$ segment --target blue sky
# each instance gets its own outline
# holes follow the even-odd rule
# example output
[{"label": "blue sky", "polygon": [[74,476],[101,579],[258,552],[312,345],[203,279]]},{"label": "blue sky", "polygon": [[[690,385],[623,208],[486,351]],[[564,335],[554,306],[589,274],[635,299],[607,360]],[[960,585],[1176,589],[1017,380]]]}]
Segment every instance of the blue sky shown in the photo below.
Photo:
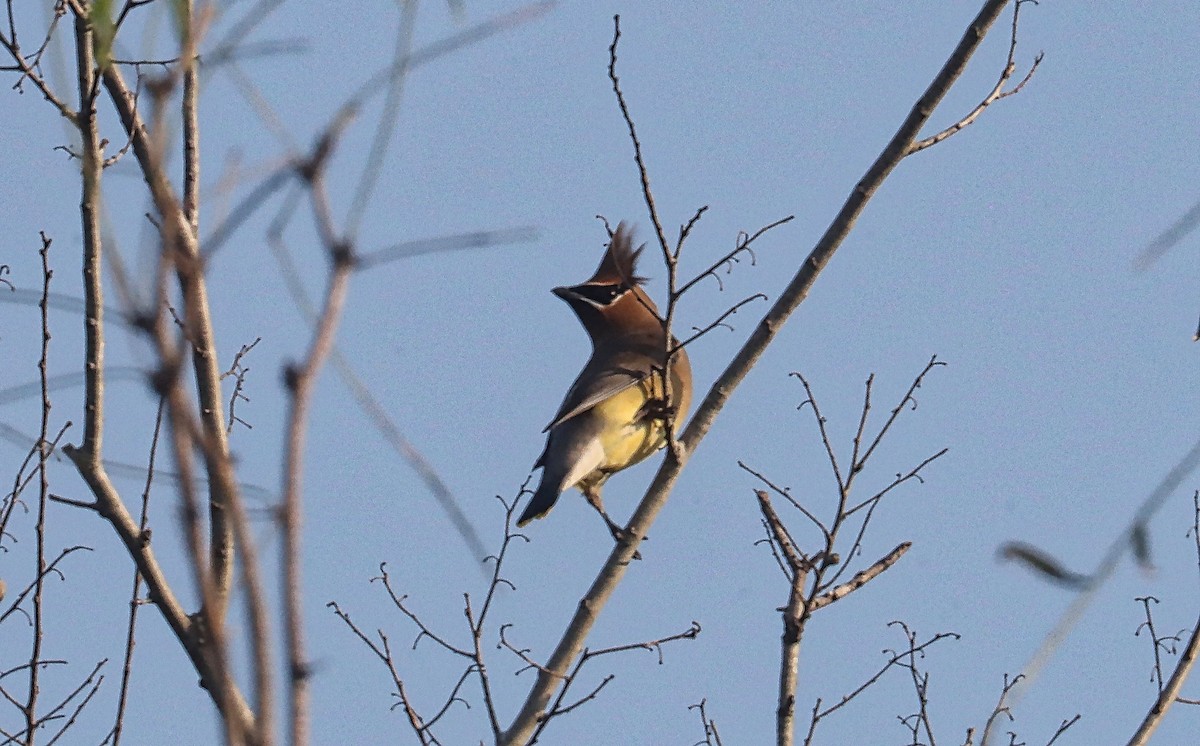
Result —
[{"label": "blue sky", "polygon": [[[1137,253],[1197,201],[1200,70],[1190,3],[1046,4],[1023,6],[1018,75],[1044,50],[1045,60],[1023,93],[997,103],[960,135],[905,160],[885,184],[803,304],[705,439],[589,643],[599,647],[662,637],[701,623],[702,635],[654,654],[635,652],[591,662],[580,689],[617,674],[598,699],[550,726],[544,743],[691,743],[703,737],[691,705],[705,699],[726,743],[767,743],[773,730],[781,606],[788,592],[765,547],[747,463],[824,515],[833,507],[832,478],[794,370],[810,379],[839,448],[848,449],[868,374],[874,373],[878,423],[933,354],[949,364],[932,372],[861,483],[862,497],[945,446],[951,450],[882,506],[864,545],[867,562],[905,540],[914,545],[898,565],[862,590],[816,615],[803,642],[798,712],[802,723],[816,696],[832,702],[869,677],[903,638],[886,623],[902,619],[924,637],[951,630],[963,636],[929,652],[931,715],[941,742],[955,743],[988,718],[1005,673],[1016,673],[1073,597],[995,558],[1005,540],[1032,541],[1086,572],[1197,435],[1195,236],[1140,273],[1132,268]],[[680,328],[705,325],[732,303],[759,291],[774,299],[978,12],[975,3],[562,3],[543,16],[413,70],[375,194],[358,235],[363,251],[449,233],[533,226],[533,242],[391,262],[355,276],[338,344],[388,411],[442,474],[491,548],[503,527],[495,495],[513,496],[544,444],[541,432],[588,353],[586,335],[549,288],[588,277],[605,241],[598,215],[633,221],[651,238],[627,135],[606,75],[614,12],[623,16],[618,71],[642,141],[658,205],[670,235],[702,205],[710,206],[684,251],[683,274],[696,273],[731,248],[738,233],[795,214],[717,287],[708,280],[680,303]],[[330,370],[319,384],[307,453],[305,571],[310,654],[315,662],[314,743],[407,742],[406,723],[390,706],[388,675],[324,605],[334,599],[366,629],[389,632],[419,706],[434,711],[461,669],[427,642],[409,652],[415,631],[369,580],[386,561],[395,584],[432,626],[463,636],[462,592],[482,593],[476,566],[416,474],[387,448]],[[1044,743],[1061,720],[1082,714],[1065,743],[1111,742],[1130,734],[1156,694],[1137,596],[1154,595],[1160,632],[1195,623],[1197,562],[1189,528],[1194,475],[1151,522],[1154,572],[1123,565],[1014,713],[1021,738]],[[234,448],[262,509],[278,491],[284,409],[280,366],[302,355],[307,337],[263,237],[281,201],[277,195],[227,245],[209,269],[222,360],[261,336],[253,353]],[[296,53],[251,59],[240,66],[300,148],[308,147],[347,95],[389,60],[400,15],[392,2],[337,4],[285,2],[250,39],[304,42]],[[18,288],[37,288],[37,231],[52,235],[56,290],[79,295],[76,167],[52,147],[70,141],[57,115],[34,93],[3,88],[0,149],[5,155],[0,257]],[[131,573],[113,535],[96,517],[54,505],[50,544],[92,546],[53,587],[49,654],[72,661],[49,680],[63,691],[106,655],[110,678],[86,722],[99,733],[111,711]],[[573,492],[514,549],[495,619],[538,658],[548,653],[611,546],[606,531]],[[288,153],[222,69],[206,78],[202,107],[206,228]],[[211,743],[217,734],[208,700],[162,622],[148,609],[141,622],[132,704],[133,742]],[[904,672],[895,671],[862,701],[820,726],[819,743],[900,743],[915,700]],[[112,236],[126,263],[145,278],[153,251],[144,190],[131,161],[108,170],[105,195]],[[136,381],[111,386],[108,457],[143,463],[155,404]],[[995,82],[1008,48],[1006,14],[931,122],[939,130],[970,110]],[[0,387],[36,378],[36,309],[0,304]],[[340,146],[329,177],[336,215],[346,215],[381,109],[378,96]],[[698,387],[706,391],[767,306],[757,302],[690,349]],[[517,5],[465,3],[460,19],[432,1],[417,12],[417,49]],[[182,589],[189,586],[175,539],[176,497],[164,481],[154,498],[155,542]],[[311,293],[321,289],[326,264],[303,211],[285,235]],[[506,650],[488,651],[506,721],[533,679]],[[611,479],[604,496],[615,516],[627,517],[654,471],[656,459]],[[79,317],[55,315],[51,370],[77,371],[82,354]],[[479,707],[459,710],[444,732],[446,743],[474,743],[489,732]],[[147,367],[153,358],[141,339],[113,330],[109,364]],[[129,54],[166,55],[167,20],[145,10],[151,43],[129,35]],[[1154,743],[1191,743],[1197,715],[1179,706]],[[35,402],[3,402],[0,422],[34,432]],[[81,421],[81,392],[55,392],[54,422]],[[82,499],[85,489],[67,464],[53,466],[55,491]],[[21,660],[24,636],[0,626],[0,660]],[[10,479],[25,452],[0,441],[0,473]],[[665,274],[649,250],[642,270],[661,301]],[[255,526],[264,554],[279,551],[278,533],[263,519]],[[217,186],[221,172],[236,161],[245,175],[231,195]],[[252,5],[222,4],[215,39]],[[59,82],[71,58],[47,66]],[[122,142],[106,109],[106,137]],[[132,503],[140,483],[120,484]]]}]

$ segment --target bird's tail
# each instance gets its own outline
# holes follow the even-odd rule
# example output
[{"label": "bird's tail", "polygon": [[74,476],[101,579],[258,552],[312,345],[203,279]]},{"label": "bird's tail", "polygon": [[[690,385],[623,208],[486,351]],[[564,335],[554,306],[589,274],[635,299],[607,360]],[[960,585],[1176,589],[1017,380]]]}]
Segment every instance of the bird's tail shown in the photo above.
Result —
[{"label": "bird's tail", "polygon": [[545,516],[554,506],[561,492],[554,480],[548,479],[544,473],[542,480],[517,522],[518,528],[523,527],[533,520]]}]

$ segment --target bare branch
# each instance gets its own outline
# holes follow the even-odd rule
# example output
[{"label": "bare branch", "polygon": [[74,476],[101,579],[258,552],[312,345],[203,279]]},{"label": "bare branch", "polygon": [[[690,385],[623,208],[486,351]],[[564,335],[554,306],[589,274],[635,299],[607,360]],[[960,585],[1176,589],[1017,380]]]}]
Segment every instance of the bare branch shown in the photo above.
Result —
[{"label": "bare branch", "polygon": [[46,513],[49,500],[49,481],[46,466],[50,451],[46,446],[49,433],[51,402],[49,397],[48,374],[49,345],[51,338],[47,301],[53,272],[49,263],[49,251],[52,241],[42,232],[39,253],[42,271],[42,295],[40,303],[41,343],[38,365],[41,394],[40,423],[38,446],[39,455],[36,471],[38,478],[38,505],[36,510],[33,596],[32,643],[29,660],[29,681],[26,701],[21,709],[25,717],[27,733],[31,741],[39,722],[36,713],[40,688],[39,682],[41,651],[44,640],[43,593],[46,574]]},{"label": "bare branch", "polygon": [[677,260],[681,254],[683,245],[692,230],[709,208],[707,204],[699,208],[687,222],[680,227],[679,236],[673,254],[674,258]]},{"label": "bare branch", "polygon": [[[793,220],[795,216],[790,215],[762,227],[752,235],[740,234],[733,250],[723,256],[706,269],[678,288],[676,296],[681,296],[706,277],[713,277],[718,283],[719,289],[724,290],[723,285],[718,272],[723,266],[727,272],[732,271],[732,265],[739,261],[739,256],[744,253],[750,255],[751,265],[755,264],[755,256],[751,247],[756,240],[769,231]],[[696,221],[708,207],[704,207],[699,210],[692,220],[681,229],[680,238],[675,251],[676,257],[679,253],[684,240]]]},{"label": "bare branch", "polygon": [[415,650],[422,637],[428,637],[444,649],[455,654],[468,659],[473,657],[471,652],[455,646],[426,626],[419,616],[409,609],[405,603],[407,596],[396,594],[391,585],[389,576],[386,570],[386,563],[381,563],[380,568],[381,575],[371,579],[371,582],[380,582],[385,588],[394,605],[417,626],[420,632],[411,646]]},{"label": "bare branch", "polygon": [[[152,599],[187,652],[234,733],[253,734],[256,719],[243,700],[223,660],[223,603],[205,604],[203,637],[177,601],[147,542],[110,481],[102,463],[104,340],[98,188],[101,162],[92,101],[96,88],[96,68],[88,9],[74,0],[67,3],[75,16],[80,93],[88,105],[80,108],[89,123],[84,128],[84,261],[87,343],[86,416],[84,442],[80,448],[64,448],[97,498],[97,512],[111,523],[145,579]],[[199,440],[209,471],[212,504],[222,506],[214,516],[214,528],[218,530],[227,518],[244,517],[224,434],[219,382],[203,273],[198,271],[195,235],[161,167],[160,149],[152,139],[118,68],[107,64],[99,72],[116,107],[158,211],[163,237],[160,277],[173,263],[184,293],[188,331],[201,396],[204,437]],[[172,424],[172,444],[182,477],[181,486],[189,516],[194,513],[190,475],[191,432],[184,413],[190,411],[176,382],[180,350],[163,327],[155,335],[164,364],[160,381],[168,392],[168,410]],[[230,578],[232,546],[223,541],[212,548],[217,578]],[[214,598],[206,570],[200,572],[199,585],[207,601]],[[193,559],[204,557],[193,539]],[[252,592],[249,606],[257,607]]]},{"label": "bare branch", "polygon": [[812,567],[808,557],[802,557],[785,525],[774,510],[770,502],[768,493],[761,490],[756,490],[756,496],[774,545],[779,546],[781,552],[787,563],[793,583],[804,576]]},{"label": "bare branch", "polygon": [[[382,631],[378,632],[381,641],[378,645],[353,623],[349,616],[334,602],[330,602],[326,604],[351,630],[386,666],[396,687],[397,705],[403,708],[410,725],[422,745],[439,743],[428,730],[431,723],[426,723],[415,710],[403,680],[397,670],[388,639]],[[458,686],[456,686],[445,706],[437,717],[441,716],[456,699]],[[459,683],[465,680],[466,673]]]},{"label": "bare branch", "polygon": [[[127,705],[129,688],[131,680],[137,616],[142,602],[140,598],[141,574],[135,567],[122,670],[122,675],[114,724],[110,734],[113,746],[119,746],[124,726],[124,717]],[[155,471],[155,463],[166,401],[160,397],[149,453],[145,486],[142,495],[142,502],[139,525],[142,535],[149,539],[148,526],[148,512],[150,492]]]},{"label": "bare branch", "polygon": [[895,564],[907,551],[911,546],[911,542],[903,542],[886,555],[865,569],[859,572],[850,580],[823,593],[811,602],[809,606],[810,613],[841,599],[850,593],[857,590]]},{"label": "bare branch", "polygon": [[806,398],[796,409],[802,409],[806,404],[811,407],[825,452],[839,489],[839,513],[847,496],[859,462],[852,463],[848,477],[844,477],[826,426],[827,422],[826,418],[822,415],[812,388],[807,379],[797,371],[789,374],[800,380],[805,390]]},{"label": "bare branch", "polygon": [[692,746],[722,746],[722,742],[716,727],[715,721],[708,716],[706,709],[706,699],[702,699],[699,703],[693,705],[689,705],[688,710],[697,710],[705,733],[705,740],[697,742]]},{"label": "bare branch", "polygon": [[[616,677],[612,674],[606,675],[590,692],[568,705],[563,704],[569,691],[588,661],[604,655],[638,649],[650,650],[657,653],[659,665],[663,664],[662,645],[673,641],[696,638],[701,631],[700,625],[694,620],[688,630],[659,639],[644,642],[620,645],[593,651],[585,650],[569,674],[564,678],[562,686],[544,718],[540,720],[529,742],[535,743],[552,720],[573,711],[588,702],[595,700],[601,691]],[[537,669],[544,672],[544,667],[534,664]]]},{"label": "bare branch", "polygon": [[74,709],[54,735],[48,739],[47,746],[52,746],[75,724],[80,713],[88,705],[99,689],[104,677],[97,676],[101,668],[109,661],[105,658],[98,662],[84,680],[72,691],[54,708],[47,712],[38,723],[38,727],[42,727],[51,720],[62,717],[61,714],[76,697],[86,689],[87,694]]},{"label": "bare branch", "polygon": [[933,354],[925,367],[917,376],[897,406],[891,411],[887,420],[867,447],[859,460],[857,464],[862,465],[866,463],[884,437],[896,421],[899,415],[909,405],[914,409],[918,406],[914,394],[920,388],[926,377],[934,368],[947,366],[945,362],[937,360],[937,356]]},{"label": "bare branch", "polygon": [[285,613],[285,636],[289,668],[289,743],[305,746],[309,740],[309,666],[304,649],[300,543],[302,535],[302,507],[301,498],[304,447],[309,413],[318,373],[329,356],[346,297],[353,259],[353,247],[337,236],[331,221],[324,179],[325,166],[346,121],[335,121],[314,148],[311,159],[300,168],[307,178],[314,214],[331,264],[323,308],[318,317],[306,357],[301,363],[288,369],[285,376],[290,395],[284,463],[284,496],[281,517],[283,535],[281,563]]},{"label": "bare branch", "polygon": [[196,234],[163,169],[156,145],[135,105],[135,100],[118,67],[110,65],[102,70],[103,83],[117,109],[123,126],[133,140],[133,149],[162,223],[164,259],[172,265],[184,297],[188,338],[196,380],[203,436],[201,449],[210,483],[211,557],[216,594],[214,614],[222,620],[232,580],[235,523],[244,511],[230,456],[221,400],[220,378],[206,285]]},{"label": "bare branch", "polygon": [[789,489],[782,488],[776,485],[764,475],[750,468],[743,462],[739,461],[738,466],[764,483],[773,491],[786,499],[814,525],[821,532],[827,546],[832,543],[832,538],[829,530],[820,519],[802,505],[796,498],[792,496]]},{"label": "bare branch", "polygon": [[251,400],[242,393],[245,383],[245,377],[250,369],[241,364],[242,359],[261,342],[261,337],[257,337],[250,345],[242,345],[236,354],[230,368],[221,375],[222,379],[232,376],[235,380],[235,385],[229,401],[229,420],[226,431],[231,433],[234,423],[240,423],[248,429],[253,429],[253,426],[237,416],[235,412],[235,406],[238,400],[247,402]]},{"label": "bare branch", "polygon": [[[0,623],[4,622],[7,618],[20,609],[25,598],[36,589],[38,583],[50,575],[55,574],[62,575],[58,568],[58,564],[69,555],[79,550],[92,551],[91,547],[76,545],[62,550],[54,560],[45,565],[35,577],[12,601],[7,610],[0,614]],[[33,665],[28,663],[17,668],[24,669],[26,665]],[[8,674],[0,674],[1,678]],[[44,659],[39,663],[45,663]]]},{"label": "bare branch", "polygon": [[[1179,655],[1179,659],[1169,680],[1163,686],[1161,678],[1162,674],[1159,665],[1157,640],[1155,640],[1155,662],[1159,680],[1160,691],[1158,696],[1129,742],[1129,746],[1141,746],[1147,743],[1172,704],[1179,699],[1179,693],[1200,656],[1200,619],[1198,619],[1184,648]],[[1192,533],[1196,543],[1198,560],[1200,563],[1200,491],[1194,491],[1193,496],[1194,509]],[[1154,640],[1154,633],[1152,625],[1149,632]],[[1149,607],[1147,602],[1147,617],[1149,621]]]},{"label": "bare branch", "polygon": [[[36,69],[37,63],[26,59],[21,53],[16,41],[14,32],[10,35],[0,33],[0,45],[7,51],[14,61],[15,68],[21,75],[14,87],[20,90],[22,81],[26,79],[32,81],[42,95],[44,99],[54,106],[63,117],[73,124],[77,122],[79,115],[58,96]],[[47,33],[46,42],[35,56],[35,60],[40,57],[60,16],[56,15],[53,23]]]},{"label": "bare branch", "polygon": [[937,633],[923,643],[917,643],[915,637],[903,623],[892,621],[888,626],[902,626],[908,636],[908,648],[902,651],[885,651],[889,656],[882,666],[856,689],[841,697],[832,705],[822,708],[822,700],[818,699],[814,703],[808,731],[804,742],[805,746],[810,746],[813,742],[816,728],[820,721],[843,708],[881,680],[884,675],[894,667],[903,667],[912,670],[912,664],[918,654],[923,656],[925,650],[937,643],[945,639],[961,640],[960,634],[949,632]]},{"label": "bare branch", "polygon": [[718,327],[724,327],[729,328],[732,332],[732,327],[724,323],[727,318],[737,313],[738,310],[756,300],[767,300],[767,296],[761,293],[755,293],[732,306],[723,313],[714,321],[702,328],[693,327],[696,333],[679,344],[676,349],[686,347],[696,340]]},{"label": "bare branch", "polygon": [[[920,480],[919,472],[947,450],[926,459],[906,475],[898,473],[890,484],[859,505],[850,507],[847,498],[858,475],[864,471],[867,460],[895,421],[898,414],[912,398],[912,392],[936,362],[935,357],[915,379],[897,408],[867,449],[861,449],[871,404],[874,374],[867,378],[863,403],[852,443],[851,464],[848,471],[843,471],[812,385],[801,373],[792,373],[804,386],[806,398],[799,408],[809,404],[836,484],[836,507],[829,527],[782,489],[763,476],[741,466],[791,502],[806,518],[821,530],[823,545],[809,556],[800,550],[788,529],[772,507],[767,491],[756,491],[771,547],[789,582],[788,602],[780,610],[783,614],[779,691],[776,721],[776,741],[781,746],[794,743],[796,694],[798,686],[800,645],[808,620],[813,613],[857,590],[895,564],[912,545],[905,541],[843,584],[837,581],[849,568],[854,557],[861,554],[865,533],[882,498],[898,485],[913,478]],[[865,506],[866,510],[844,563],[839,555],[838,539],[855,512]],[[922,705],[917,717],[903,719],[907,727],[927,728],[926,737],[932,745],[933,733],[923,721],[925,680],[913,679]],[[812,743],[817,723],[823,717],[819,701],[813,708],[805,743]],[[912,647],[916,642],[905,627]],[[912,742],[920,742],[915,729]],[[843,703],[856,696],[857,692],[843,699]]]},{"label": "bare branch", "polygon": [[[546,666],[553,673],[565,672],[580,651],[599,614],[626,571],[642,537],[661,510],[688,458],[708,431],[728,399],[812,287],[813,283],[841,244],[874,193],[908,152],[915,138],[959,76],[1008,0],[987,0],[948,59],[886,147],[864,175],[786,288],[706,395],[680,438],[674,443],[627,527],[634,540],[618,543],[581,603]],[[504,737],[504,744],[525,744],[558,685],[556,676],[541,674]],[[670,255],[660,225],[656,225],[666,255]]]},{"label": "bare branch", "polygon": [[624,119],[634,151],[634,157],[637,168],[643,195],[657,240],[668,268],[674,268],[674,257],[669,247],[662,222],[659,216],[649,181],[649,175],[643,156],[641,144],[636,132],[636,128],[624,97],[616,71],[617,48],[620,37],[620,16],[615,14],[613,40],[609,48],[609,58],[608,75],[620,110]]},{"label": "bare branch", "polygon": [[[518,539],[528,541],[524,535],[513,532],[513,516],[520,495],[527,491],[529,477],[519,489],[517,498],[509,502],[497,496],[505,514],[504,537],[500,551],[487,559],[494,565],[483,603],[476,611],[469,594],[464,594],[464,611],[471,640],[470,646],[458,646],[429,627],[406,603],[406,597],[395,592],[384,562],[380,566],[380,575],[370,580],[382,585],[396,608],[415,624],[419,631],[412,645],[414,650],[422,638],[428,637],[444,650],[468,661],[464,671],[442,706],[432,718],[424,720],[418,716],[396,667],[386,635],[379,630],[380,643],[376,643],[351,622],[349,616],[334,603],[327,604],[373,652],[386,665],[396,687],[397,705],[404,707],[412,727],[422,743],[438,743],[430,729],[457,701],[469,706],[459,693],[465,681],[473,675],[478,678],[485,706],[494,737],[498,739],[501,731],[496,703],[484,655],[483,637],[488,615],[499,587],[514,587],[503,575],[504,562],[511,544]],[[533,667],[539,665],[527,656],[528,651],[519,649],[509,643],[505,635],[508,624],[499,629],[500,647],[508,648]]]},{"label": "bare branch", "polygon": [[976,121],[991,104],[1020,92],[1030,80],[1044,57],[1044,53],[1039,53],[1022,80],[1009,90],[1004,90],[1005,85],[1010,81],[1015,69],[1015,55],[1018,38],[1018,24],[1021,5],[1031,1],[1036,5],[1038,0],[1016,0],[1013,14],[1009,49],[1006,63],[993,90],[969,113],[949,127],[934,135],[914,143],[908,151],[909,155],[934,145],[950,137]]}]

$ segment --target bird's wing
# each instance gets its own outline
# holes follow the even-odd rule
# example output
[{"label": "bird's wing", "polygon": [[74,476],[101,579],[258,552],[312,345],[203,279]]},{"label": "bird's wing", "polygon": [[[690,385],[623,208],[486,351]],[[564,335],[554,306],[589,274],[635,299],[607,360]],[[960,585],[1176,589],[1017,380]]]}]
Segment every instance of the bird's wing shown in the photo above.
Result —
[{"label": "bird's wing", "polygon": [[585,367],[568,392],[557,414],[542,432],[547,432],[558,425],[637,384],[652,373],[652,359],[647,355],[632,353],[616,355],[607,360],[597,361],[595,356]]}]

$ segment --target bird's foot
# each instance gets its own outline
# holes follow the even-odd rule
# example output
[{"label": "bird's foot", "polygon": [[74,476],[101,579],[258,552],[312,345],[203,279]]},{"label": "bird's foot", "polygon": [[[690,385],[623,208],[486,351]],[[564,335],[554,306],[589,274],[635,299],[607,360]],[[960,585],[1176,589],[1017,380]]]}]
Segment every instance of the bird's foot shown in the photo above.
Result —
[{"label": "bird's foot", "polygon": [[[608,524],[608,527],[614,539],[618,544],[627,543],[631,543],[633,538],[631,534],[610,519],[606,514],[602,514]],[[634,550],[633,559],[638,560],[642,559],[640,551]],[[649,537],[643,537],[643,541]]]},{"label": "bird's foot", "polygon": [[642,417],[646,419],[652,419],[664,422],[678,414],[678,407],[668,403],[666,399],[657,398],[648,400],[643,406],[642,411]]},{"label": "bird's foot", "polygon": [[[585,490],[584,495],[588,502],[597,512],[605,522],[614,539],[618,544],[623,543],[631,543],[632,538],[629,533],[613,520],[607,513],[603,505],[602,499],[598,490]],[[638,560],[642,559],[640,552],[635,550],[633,558]]]}]

